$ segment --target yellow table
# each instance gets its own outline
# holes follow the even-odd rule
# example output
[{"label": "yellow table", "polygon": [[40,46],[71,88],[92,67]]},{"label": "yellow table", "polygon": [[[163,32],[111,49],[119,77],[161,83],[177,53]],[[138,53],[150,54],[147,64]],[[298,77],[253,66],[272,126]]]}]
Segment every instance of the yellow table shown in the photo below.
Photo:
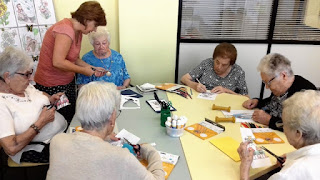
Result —
[{"label": "yellow table", "polygon": [[[185,131],[184,135],[180,138],[187,162],[192,179],[195,180],[216,179],[233,180],[240,179],[240,175],[239,170],[240,162],[235,162],[209,142],[211,139],[229,136],[241,143],[240,123],[220,123],[227,128],[224,132],[206,140],[203,140],[190,133]],[[246,110],[242,107],[242,103],[249,98],[244,96],[227,94],[221,94],[213,101],[201,99],[197,98],[198,94],[194,89],[193,92],[192,99],[186,99],[173,93],[167,93],[168,98],[177,110],[173,114],[180,116],[185,115],[188,119],[187,126],[203,121],[206,118],[214,120],[216,116],[223,117],[222,111],[211,110],[212,104],[215,104],[221,106],[231,106],[231,110]],[[288,142],[283,132],[275,131],[285,142],[284,144],[279,144],[263,145],[266,147],[277,155],[281,155],[293,151],[294,149]],[[276,160],[273,156],[268,154],[273,165],[269,167],[254,169],[250,169],[250,178],[253,179],[258,177],[266,173],[275,168]],[[187,92],[190,92],[189,87]]]}]

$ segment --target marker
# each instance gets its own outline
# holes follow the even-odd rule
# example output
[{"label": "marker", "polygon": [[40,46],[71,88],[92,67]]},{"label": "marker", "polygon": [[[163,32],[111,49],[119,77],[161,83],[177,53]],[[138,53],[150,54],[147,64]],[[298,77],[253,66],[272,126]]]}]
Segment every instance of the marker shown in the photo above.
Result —
[{"label": "marker", "polygon": [[190,94],[193,95],[192,90],[190,87]]}]

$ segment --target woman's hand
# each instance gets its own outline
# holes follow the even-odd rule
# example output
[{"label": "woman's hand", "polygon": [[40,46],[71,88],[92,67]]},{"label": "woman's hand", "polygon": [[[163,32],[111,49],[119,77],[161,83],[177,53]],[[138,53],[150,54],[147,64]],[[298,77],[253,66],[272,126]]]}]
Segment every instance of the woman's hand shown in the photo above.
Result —
[{"label": "woman's hand", "polygon": [[247,147],[250,142],[242,142],[237,150],[241,160],[240,169],[240,179],[249,179],[249,173],[251,164],[253,160],[254,150],[251,148],[247,148]]},{"label": "woman's hand", "polygon": [[93,67],[94,70],[95,68],[94,72],[94,76],[99,77],[104,76],[107,72],[104,68],[100,67]]},{"label": "woman's hand", "polygon": [[127,89],[126,88],[125,86],[117,86],[117,90]]},{"label": "woman's hand", "polygon": [[46,108],[48,107],[43,107],[43,108],[40,114],[39,119],[37,122],[39,121],[39,126],[37,123],[37,125],[40,129],[47,124],[54,121],[55,115],[55,107],[53,107],[50,109]]},{"label": "woman's hand", "polygon": [[221,94],[222,93],[229,93],[229,89],[227,89],[221,86],[216,86],[218,87],[214,87],[211,91],[213,93]]},{"label": "woman's hand", "polygon": [[201,93],[205,93],[207,89],[206,90],[206,86],[202,85],[204,84],[198,83],[196,87],[196,91]]},{"label": "woman's hand", "polygon": [[257,106],[259,101],[257,100],[259,99],[250,99],[246,101],[241,105],[244,107],[248,109],[252,109],[256,107]]},{"label": "woman's hand", "polygon": [[65,92],[61,92],[54,94],[51,96],[50,96],[49,100],[51,105],[52,104],[53,104],[60,99],[60,98],[64,93]]},{"label": "woman's hand", "polygon": [[270,115],[264,111],[262,110],[255,110],[252,116],[252,119],[257,122],[265,125],[269,125],[270,119],[271,119],[271,115]]}]

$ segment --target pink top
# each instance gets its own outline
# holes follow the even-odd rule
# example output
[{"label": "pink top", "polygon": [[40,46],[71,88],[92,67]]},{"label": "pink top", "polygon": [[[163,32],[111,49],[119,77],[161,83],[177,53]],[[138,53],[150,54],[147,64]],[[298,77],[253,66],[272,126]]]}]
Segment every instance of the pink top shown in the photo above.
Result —
[{"label": "pink top", "polygon": [[53,54],[56,34],[64,34],[68,36],[72,39],[72,43],[68,53],[66,59],[73,63],[79,58],[79,54],[81,49],[82,33],[79,33],[77,45],[75,39],[75,33],[72,22],[69,19],[65,18],[52,26],[48,29],[43,40],[41,49],[40,54],[38,66],[35,75],[34,79],[36,83],[48,87],[56,86],[61,85],[66,85],[70,83],[74,78],[75,73],[61,70],[57,68],[53,67]]}]

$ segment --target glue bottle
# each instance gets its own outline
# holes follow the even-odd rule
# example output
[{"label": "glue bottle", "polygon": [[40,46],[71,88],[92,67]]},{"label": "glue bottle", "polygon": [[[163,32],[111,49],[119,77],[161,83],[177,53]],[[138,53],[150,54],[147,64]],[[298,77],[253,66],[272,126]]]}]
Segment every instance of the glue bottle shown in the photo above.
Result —
[{"label": "glue bottle", "polygon": [[174,120],[172,120],[172,128],[175,129],[177,128],[177,122],[174,118]]}]

